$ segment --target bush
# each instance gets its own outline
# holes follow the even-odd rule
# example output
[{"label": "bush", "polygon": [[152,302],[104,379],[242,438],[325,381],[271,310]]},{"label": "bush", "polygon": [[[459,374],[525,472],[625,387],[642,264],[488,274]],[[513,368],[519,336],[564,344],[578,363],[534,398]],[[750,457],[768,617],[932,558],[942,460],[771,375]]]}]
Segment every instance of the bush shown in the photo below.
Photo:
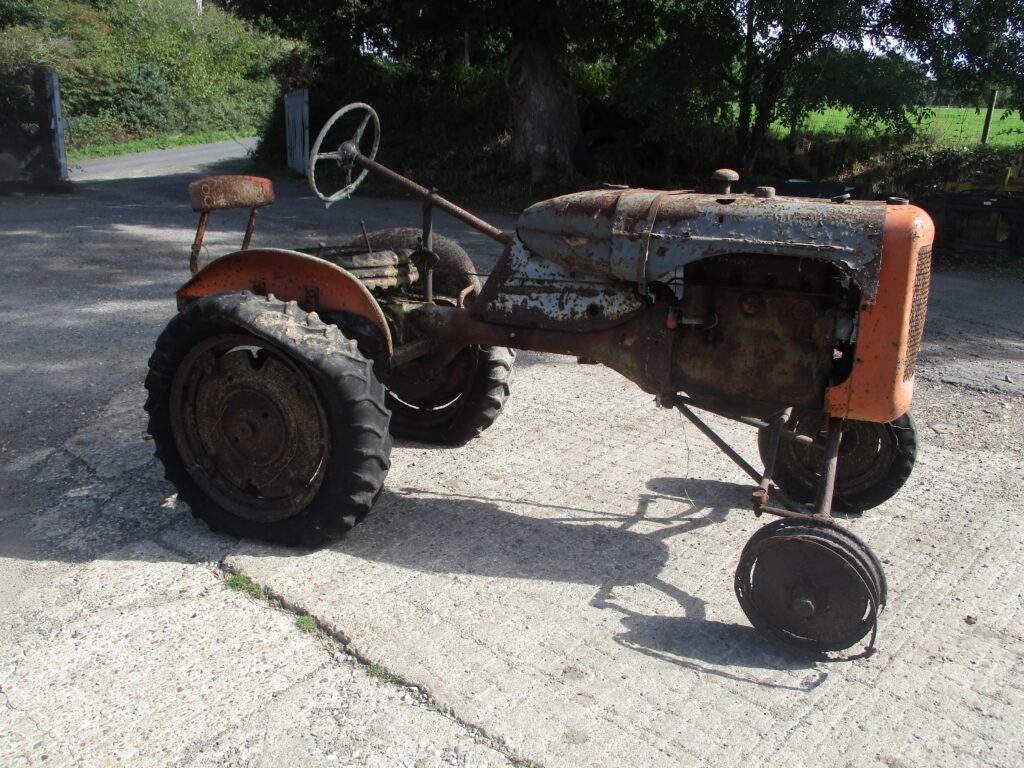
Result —
[{"label": "bush", "polygon": [[0,30],[15,26],[31,25],[38,24],[42,17],[42,12],[38,5],[30,0],[0,0]]},{"label": "bush", "polygon": [[[276,90],[273,74],[276,62],[296,46],[260,32],[218,7],[209,4],[200,16],[193,0],[38,0],[29,4],[18,0],[0,0],[0,110],[12,116],[26,95],[10,85],[21,81],[34,64],[47,64],[61,76],[63,102],[72,140],[80,145],[97,142],[119,141],[181,131],[243,130],[259,124],[272,108]],[[19,25],[2,27],[12,20]]]},{"label": "bush", "polygon": [[67,137],[69,148],[80,148],[93,144],[98,144],[116,141],[127,141],[138,134],[125,126],[124,115],[102,110],[92,114],[71,115],[67,117],[68,123]]},{"label": "bush", "polygon": [[1024,151],[1024,142],[1016,147],[977,145],[967,147],[934,149],[929,147],[913,147],[896,150],[883,159],[876,170],[877,184],[882,185],[887,191],[900,193],[916,198],[947,182],[966,181],[995,174],[1012,164],[1016,155]]},{"label": "bush", "polygon": [[132,61],[125,68],[123,81],[112,94],[111,103],[115,114],[123,115],[124,123],[134,133],[170,131],[178,127],[175,106],[175,93],[160,66],[151,62]]}]

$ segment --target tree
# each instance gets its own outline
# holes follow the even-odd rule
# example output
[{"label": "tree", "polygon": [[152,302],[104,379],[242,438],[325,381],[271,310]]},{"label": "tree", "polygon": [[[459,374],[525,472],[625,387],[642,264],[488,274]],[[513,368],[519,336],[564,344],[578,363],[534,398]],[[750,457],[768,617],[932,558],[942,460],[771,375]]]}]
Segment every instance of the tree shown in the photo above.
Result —
[{"label": "tree", "polygon": [[385,55],[407,63],[413,61],[426,69],[448,69],[464,66],[471,38],[487,42],[484,56],[505,58],[505,80],[508,96],[513,159],[530,166],[532,179],[540,180],[550,168],[563,171],[569,167],[578,118],[566,57],[568,38],[566,28],[566,3],[522,0],[505,4],[497,0],[448,0],[444,2],[418,2],[407,0],[383,0],[368,8],[368,38],[372,46]]},{"label": "tree", "polygon": [[[569,170],[579,122],[574,73],[601,72],[597,94],[618,104],[649,138],[680,140],[688,131],[719,132],[724,127],[732,131],[741,168],[751,172],[775,124],[798,126],[810,112],[826,106],[845,108],[864,122],[882,122],[895,131],[909,129],[907,109],[920,101],[929,83],[967,93],[998,86],[1024,95],[1024,0],[658,0],[374,0],[218,0],[220,4],[283,36],[303,38],[316,53],[324,79],[367,92],[372,81],[387,87],[429,87],[454,92],[468,64],[503,70],[512,159],[529,167],[532,180]],[[415,73],[404,82],[379,75],[398,71]]]},{"label": "tree", "polygon": [[776,115],[778,121],[789,128],[790,132],[796,131],[809,114],[829,108],[845,109],[856,121],[865,125],[884,125],[893,136],[909,136],[914,130],[913,116],[927,101],[932,84],[924,65],[911,61],[893,52],[884,53],[848,48],[828,48],[809,57],[794,68],[788,79],[787,86],[779,96]]},{"label": "tree", "polygon": [[1024,92],[1024,0],[955,0],[948,2],[933,0],[892,0],[880,8],[876,26],[871,31],[871,39],[881,47],[897,51],[927,65],[940,88],[974,98],[992,88],[1001,88],[1017,94],[1016,108],[1024,107],[1020,97]]},{"label": "tree", "polygon": [[[772,123],[781,114],[785,101],[779,97],[794,87],[793,76],[827,51],[860,46],[872,12],[870,4],[856,0],[818,0],[812,3],[805,0],[735,0],[732,5],[741,42],[734,70],[726,77],[737,93],[738,112],[736,126],[737,148],[745,174],[752,169]],[[795,98],[789,101],[791,111],[806,108]]]},{"label": "tree", "polygon": [[924,0],[733,0],[732,9],[739,26],[737,33],[742,41],[733,72],[727,78],[737,93],[738,113],[736,127],[737,148],[745,170],[751,170],[773,122],[780,116],[796,124],[807,112],[823,105],[844,106],[863,117],[876,116],[895,126],[901,122],[901,110],[913,106],[923,87],[926,74],[967,94],[996,83],[1019,85],[1024,79],[1024,0],[958,0],[948,3]]},{"label": "tree", "polygon": [[570,59],[620,48],[623,42],[652,32],[645,22],[657,0],[448,0],[428,3],[411,0],[382,0],[367,6],[363,16],[366,38],[371,46],[385,55],[406,62],[414,60],[426,67],[455,67],[464,65],[468,38],[481,41],[485,57],[503,61],[508,102],[508,120],[513,161],[529,166],[532,181],[537,182],[551,172],[564,173],[571,169],[572,150],[579,124],[575,90],[570,73]]},{"label": "tree", "polygon": [[415,3],[404,0],[376,3],[376,28],[382,32],[376,39],[382,48],[395,55],[416,58],[428,66],[444,60],[457,67],[458,59],[450,54],[468,35],[488,39],[494,55],[503,57],[513,161],[529,167],[532,182],[540,181],[551,169],[561,174],[571,169],[572,148],[578,131],[578,114],[575,93],[568,66],[569,44],[579,20],[594,11],[582,8],[588,3],[563,0],[449,0],[445,2]]}]

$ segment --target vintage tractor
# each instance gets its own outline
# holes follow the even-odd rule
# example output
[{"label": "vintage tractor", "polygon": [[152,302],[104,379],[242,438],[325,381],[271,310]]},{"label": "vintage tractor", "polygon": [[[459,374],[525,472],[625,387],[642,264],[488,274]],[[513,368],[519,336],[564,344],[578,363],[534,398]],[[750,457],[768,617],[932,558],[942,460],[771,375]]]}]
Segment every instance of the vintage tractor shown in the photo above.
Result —
[{"label": "vintage tractor", "polygon": [[[194,513],[216,531],[289,544],[314,544],[342,534],[367,515],[384,486],[392,436],[459,445],[492,424],[508,396],[515,348],[564,354],[609,366],[655,397],[659,406],[677,409],[752,477],[754,511],[780,517],[759,529],[744,547],[734,581],[737,597],[753,625],[773,640],[818,655],[842,651],[866,638],[869,653],[887,590],[882,568],[865,544],[835,523],[831,510],[856,513],[884,503],[908,480],[917,445],[909,408],[928,295],[932,223],[923,211],[898,198],[876,203],[785,198],[764,187],[747,196],[730,193],[734,171],[716,171],[712,194],[604,187],[536,203],[521,214],[515,234],[507,234],[374,161],[380,125],[370,106],[352,103],[335,114],[316,139],[308,170],[311,188],[329,204],[348,196],[371,170],[423,200],[423,227],[366,232],[347,245],[299,250],[249,249],[256,210],[274,201],[270,181],[246,176],[210,177],[189,186],[193,207],[202,214],[191,261],[193,277],[177,291],[180,312],[158,339],[147,380],[149,428],[167,475]],[[433,233],[432,210],[441,209],[502,244],[505,253],[482,284],[471,259],[456,243]],[[243,248],[198,268],[206,217],[213,209],[253,208]],[[753,468],[693,412],[698,408],[757,427],[763,470]],[[324,161],[343,175],[343,188],[328,197],[318,189],[317,170]],[[328,134],[341,130],[347,139],[328,152]]]}]

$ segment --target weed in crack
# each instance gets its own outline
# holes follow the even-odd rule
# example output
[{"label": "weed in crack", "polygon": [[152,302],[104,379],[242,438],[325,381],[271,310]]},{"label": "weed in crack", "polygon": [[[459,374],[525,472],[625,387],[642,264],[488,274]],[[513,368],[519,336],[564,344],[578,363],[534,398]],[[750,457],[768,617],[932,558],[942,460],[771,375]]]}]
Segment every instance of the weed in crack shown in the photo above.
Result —
[{"label": "weed in crack", "polygon": [[263,600],[267,599],[264,589],[247,577],[241,574],[232,574],[226,579],[224,583],[226,587],[234,590],[244,592],[254,599]]}]

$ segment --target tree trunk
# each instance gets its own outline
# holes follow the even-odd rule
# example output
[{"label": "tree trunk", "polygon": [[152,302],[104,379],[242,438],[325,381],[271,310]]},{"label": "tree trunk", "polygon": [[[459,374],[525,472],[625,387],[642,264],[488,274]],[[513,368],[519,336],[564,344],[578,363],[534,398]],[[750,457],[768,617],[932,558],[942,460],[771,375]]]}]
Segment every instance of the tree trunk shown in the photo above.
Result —
[{"label": "tree trunk", "polygon": [[782,41],[777,54],[765,62],[759,92],[754,102],[756,112],[748,138],[747,150],[743,157],[742,175],[748,176],[753,173],[759,156],[764,147],[773,120],[777,112],[777,98],[784,84],[786,62],[791,61],[793,45],[784,29]]},{"label": "tree trunk", "polygon": [[551,170],[567,174],[572,168],[572,150],[579,131],[579,120],[574,90],[563,55],[533,40],[513,40],[506,72],[506,84],[509,96],[513,162],[529,166],[531,183],[539,182]]},{"label": "tree trunk", "polygon": [[741,75],[741,84],[739,96],[739,111],[736,130],[737,153],[740,158],[744,158],[748,155],[750,148],[750,138],[754,81],[756,73],[755,68],[755,38],[754,11],[749,2],[746,8],[746,26],[743,47],[743,65]]}]

